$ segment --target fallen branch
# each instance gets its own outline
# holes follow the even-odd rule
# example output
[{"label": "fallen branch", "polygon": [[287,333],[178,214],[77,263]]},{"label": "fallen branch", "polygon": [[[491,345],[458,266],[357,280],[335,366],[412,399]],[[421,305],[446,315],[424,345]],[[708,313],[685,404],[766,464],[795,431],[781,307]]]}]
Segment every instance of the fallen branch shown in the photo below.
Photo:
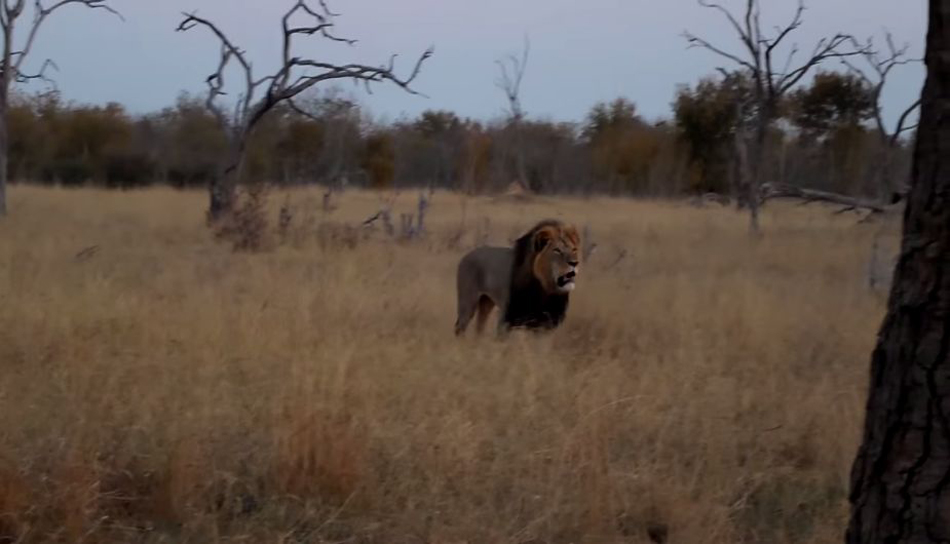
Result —
[{"label": "fallen branch", "polygon": [[873,213],[883,213],[887,210],[883,203],[820,190],[802,188],[784,184],[765,183],[761,188],[761,198],[763,202],[772,199],[784,198],[793,199],[801,199],[803,204],[815,202],[825,202],[844,206],[837,213],[860,209],[867,210]]},{"label": "fallen branch", "polygon": [[605,271],[608,271],[614,268],[622,262],[626,258],[627,254],[627,249],[622,249],[618,252],[617,256],[613,262],[605,268]]},{"label": "fallen branch", "polygon": [[728,196],[719,194],[714,192],[708,192],[703,194],[694,196],[690,201],[691,205],[698,207],[704,207],[708,203],[712,203],[717,204],[723,207],[726,207],[730,205],[730,199]]},{"label": "fallen branch", "polygon": [[93,245],[83,249],[77,253],[74,257],[77,261],[83,262],[91,258],[97,254],[100,250],[100,245]]},{"label": "fallen branch", "polygon": [[380,210],[370,217],[363,221],[362,226],[370,226],[378,219],[384,214],[384,210]]}]

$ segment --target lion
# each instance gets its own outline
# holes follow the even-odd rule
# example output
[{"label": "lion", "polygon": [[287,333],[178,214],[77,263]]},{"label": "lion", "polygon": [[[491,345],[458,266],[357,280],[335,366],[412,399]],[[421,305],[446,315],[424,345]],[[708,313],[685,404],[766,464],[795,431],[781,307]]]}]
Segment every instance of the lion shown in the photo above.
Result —
[{"label": "lion", "polygon": [[549,219],[540,222],[517,240],[511,248],[481,246],[462,257],[457,270],[458,311],[455,332],[457,336],[464,333],[473,317],[477,314],[477,333],[483,331],[489,315],[495,307],[499,307],[498,332],[500,336],[512,328],[551,330],[559,326],[565,318],[570,293],[574,290],[580,262],[580,238],[575,227],[556,220]]}]

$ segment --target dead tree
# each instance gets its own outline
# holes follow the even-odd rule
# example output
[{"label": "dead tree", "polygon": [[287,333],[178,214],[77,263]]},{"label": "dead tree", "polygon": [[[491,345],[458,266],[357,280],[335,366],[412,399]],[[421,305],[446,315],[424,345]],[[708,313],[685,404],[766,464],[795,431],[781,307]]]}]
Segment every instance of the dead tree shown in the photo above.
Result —
[{"label": "dead tree", "polygon": [[950,541],[950,311],[950,208],[947,204],[950,183],[950,0],[929,0],[929,28],[926,51],[927,79],[922,95],[920,122],[915,145],[911,180],[904,218],[902,243],[890,293],[887,311],[871,358],[869,388],[862,442],[852,468],[850,497],[851,515],[846,537],[848,544],[874,544],[933,543]]},{"label": "dead tree", "polygon": [[803,62],[795,63],[799,49],[796,44],[786,51],[784,47],[792,34],[802,26],[805,9],[804,0],[800,0],[791,21],[784,26],[776,28],[770,36],[762,29],[760,0],[747,0],[743,15],[738,16],[722,5],[705,0],[697,0],[700,6],[717,11],[724,16],[738,36],[742,45],[741,53],[733,53],[689,32],[684,34],[690,46],[704,48],[737,65],[751,79],[754,107],[754,123],[748,156],[749,180],[739,189],[748,193],[742,196],[750,207],[750,227],[754,233],[759,231],[759,192],[765,172],[765,149],[768,130],[779,116],[779,106],[783,97],[817,66],[829,59],[847,57],[862,54],[860,49],[843,49],[855,43],[851,35],[839,34],[819,40]]},{"label": "dead tree", "polygon": [[[101,9],[122,18],[120,14],[108,5],[107,0],[62,0],[46,2],[42,0],[33,0],[31,9],[27,10],[27,0],[0,0],[0,28],[2,32],[3,46],[0,55],[0,216],[5,216],[7,211],[6,192],[9,154],[8,114],[11,87],[15,83],[22,83],[32,80],[47,80],[46,71],[57,66],[50,59],[46,59],[41,65],[38,71],[32,73],[24,71],[25,62],[29,57],[41,29],[46,21],[58,10],[73,4],[92,9]],[[32,20],[26,28],[25,40],[19,44],[15,43],[15,33],[21,20],[28,12],[32,12]]]},{"label": "dead tree", "polygon": [[[209,185],[209,219],[215,221],[231,213],[234,208],[237,186],[241,179],[247,144],[258,123],[278,105],[284,104],[297,111],[301,111],[294,103],[295,98],[321,82],[346,79],[364,82],[368,89],[371,83],[386,82],[392,83],[413,94],[418,94],[410,86],[420,72],[422,65],[432,54],[432,48],[428,49],[418,58],[412,71],[404,79],[394,73],[395,54],[385,66],[371,66],[359,64],[337,64],[296,56],[294,52],[294,40],[298,37],[319,37],[352,45],[356,41],[338,37],[332,32],[335,15],[323,0],[318,0],[318,7],[313,7],[305,0],[298,0],[282,17],[282,42],[280,66],[274,73],[261,77],[256,76],[246,53],[229,39],[214,23],[195,14],[185,14],[177,30],[186,31],[201,26],[212,33],[220,43],[221,55],[215,71],[207,79],[208,90],[206,105],[227,135],[229,146],[222,170]],[[242,89],[232,113],[228,114],[217,101],[225,93],[225,71],[235,62],[243,76]]]},{"label": "dead tree", "polygon": [[523,127],[524,112],[520,98],[521,85],[527,64],[530,47],[530,43],[526,35],[521,57],[509,55],[504,59],[495,61],[499,68],[499,75],[496,81],[496,86],[503,91],[509,105],[510,125],[514,133],[515,141],[516,164],[518,181],[522,187],[528,188],[525,163]]},{"label": "dead tree", "polygon": [[920,108],[920,99],[909,106],[902,112],[893,128],[889,128],[883,118],[882,96],[889,76],[894,69],[906,65],[918,63],[922,60],[908,56],[909,45],[896,46],[893,37],[889,32],[885,32],[887,51],[883,54],[876,51],[872,46],[872,40],[868,40],[867,46],[861,47],[855,43],[856,48],[862,51],[865,68],[846,58],[842,60],[849,70],[866,83],[871,90],[873,101],[873,115],[877,132],[884,150],[877,159],[879,163],[876,171],[882,180],[879,184],[882,202],[893,195],[906,193],[906,179],[901,179],[899,183],[894,180],[893,159],[903,134],[916,128],[917,124],[909,124],[912,114]]}]

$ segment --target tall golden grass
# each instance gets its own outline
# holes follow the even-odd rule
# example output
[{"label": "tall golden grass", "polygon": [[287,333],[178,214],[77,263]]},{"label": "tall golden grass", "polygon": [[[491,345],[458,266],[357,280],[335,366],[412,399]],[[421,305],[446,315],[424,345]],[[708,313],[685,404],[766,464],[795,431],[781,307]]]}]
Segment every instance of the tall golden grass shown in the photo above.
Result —
[{"label": "tall golden grass", "polygon": [[[872,237],[883,227],[818,207],[769,206],[762,240],[749,239],[746,217],[732,209],[690,207],[685,203],[541,198],[523,201],[434,194],[423,240],[394,242],[381,233],[349,229],[380,207],[381,196],[353,191],[341,195],[335,212],[321,212],[319,192],[299,191],[272,196],[271,203],[289,202],[294,219],[270,251],[244,255],[215,240],[203,224],[204,194],[163,189],[123,192],[14,187],[10,215],[0,225],[0,542],[420,542],[443,543],[736,542],[839,542],[845,521],[849,466],[859,438],[870,350],[884,309],[883,295],[867,289],[866,272]],[[598,249],[583,268],[564,327],[546,336],[515,334],[506,341],[453,337],[456,260],[479,239],[502,245],[544,217],[560,217],[589,227]],[[414,207],[414,192],[396,200],[396,214]],[[882,239],[893,249],[897,230],[886,226]]]}]

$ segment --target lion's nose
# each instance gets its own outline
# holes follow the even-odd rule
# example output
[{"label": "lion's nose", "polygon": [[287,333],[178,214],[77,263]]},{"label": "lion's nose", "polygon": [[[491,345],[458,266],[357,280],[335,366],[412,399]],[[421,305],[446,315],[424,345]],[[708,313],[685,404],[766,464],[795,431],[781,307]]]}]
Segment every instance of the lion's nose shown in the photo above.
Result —
[{"label": "lion's nose", "polygon": [[572,267],[577,267],[579,263],[578,261],[568,261],[568,263],[567,264]]}]

